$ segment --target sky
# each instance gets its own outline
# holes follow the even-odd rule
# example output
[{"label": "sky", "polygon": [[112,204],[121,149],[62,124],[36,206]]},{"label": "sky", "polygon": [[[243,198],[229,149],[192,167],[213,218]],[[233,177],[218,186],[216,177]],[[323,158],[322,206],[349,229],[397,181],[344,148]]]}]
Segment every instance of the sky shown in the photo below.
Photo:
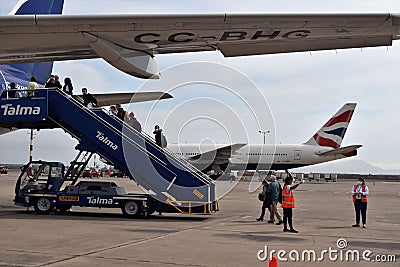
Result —
[{"label": "sky", "polygon": [[[266,135],[266,143],[287,143],[296,144],[306,142],[344,103],[353,102],[358,104],[342,145],[362,144],[357,159],[384,169],[400,169],[400,40],[389,47],[383,47],[283,54],[230,58],[225,58],[218,52],[189,53],[177,55],[162,55],[155,57],[161,71],[161,80],[148,81],[130,76],[119,71],[101,59],[55,62],[53,72],[62,77],[71,77],[76,91],[85,86],[93,93],[147,91],[170,91],[175,99],[130,105],[124,108],[134,111],[146,132],[150,135],[155,124],[160,124],[170,143],[212,142],[217,143],[243,142],[250,143],[263,143],[263,136],[259,131],[270,131]],[[400,13],[400,0],[374,1],[360,0],[327,1],[264,1],[249,0],[245,1],[150,1],[116,0],[111,1],[97,0],[65,0],[64,14],[110,14],[175,13],[179,14],[222,13]],[[60,130],[42,130],[36,133],[33,159],[58,160],[67,163],[75,157],[76,152],[74,148],[77,142]],[[29,140],[28,129],[0,136],[0,163],[25,163],[28,159]],[[7,15],[17,1],[13,0],[0,0],[0,15]]]}]

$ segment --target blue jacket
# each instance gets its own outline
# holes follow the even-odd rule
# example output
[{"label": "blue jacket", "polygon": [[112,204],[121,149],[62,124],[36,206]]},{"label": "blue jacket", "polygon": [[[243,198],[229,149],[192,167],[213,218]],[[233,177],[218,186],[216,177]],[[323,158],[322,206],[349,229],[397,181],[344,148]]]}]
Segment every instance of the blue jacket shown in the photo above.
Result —
[{"label": "blue jacket", "polygon": [[279,196],[280,187],[278,183],[279,182],[274,181],[269,183],[268,191],[270,191],[271,197],[272,202],[278,202]]}]

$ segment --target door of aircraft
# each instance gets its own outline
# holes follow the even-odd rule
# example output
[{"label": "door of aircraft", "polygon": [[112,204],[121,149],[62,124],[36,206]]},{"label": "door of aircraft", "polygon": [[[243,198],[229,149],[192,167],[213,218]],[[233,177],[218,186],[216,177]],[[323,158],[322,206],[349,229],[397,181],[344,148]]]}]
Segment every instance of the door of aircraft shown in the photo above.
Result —
[{"label": "door of aircraft", "polygon": [[301,160],[301,150],[294,150],[294,160],[296,161],[297,160]]}]

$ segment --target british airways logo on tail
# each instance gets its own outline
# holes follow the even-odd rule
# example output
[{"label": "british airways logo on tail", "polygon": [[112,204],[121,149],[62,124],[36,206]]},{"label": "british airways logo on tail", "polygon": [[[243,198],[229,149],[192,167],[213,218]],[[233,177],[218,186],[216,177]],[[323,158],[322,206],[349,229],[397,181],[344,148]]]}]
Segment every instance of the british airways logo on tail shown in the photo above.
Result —
[{"label": "british airways logo on tail", "polygon": [[353,114],[354,110],[347,110],[339,115],[332,118],[325,124],[321,130],[314,135],[314,140],[321,146],[326,146],[336,148],[340,147],[341,142],[347,130],[347,128]]}]

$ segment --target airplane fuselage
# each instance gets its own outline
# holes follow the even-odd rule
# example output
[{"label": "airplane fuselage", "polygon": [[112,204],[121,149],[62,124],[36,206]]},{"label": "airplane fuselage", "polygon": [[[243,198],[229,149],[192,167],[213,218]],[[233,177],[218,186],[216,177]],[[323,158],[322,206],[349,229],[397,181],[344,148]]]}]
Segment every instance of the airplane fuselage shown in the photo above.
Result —
[{"label": "airplane fuselage", "polygon": [[[335,149],[328,147],[300,144],[248,144],[237,150],[232,152],[232,155],[229,160],[228,170],[282,170],[294,168],[321,163],[347,157],[343,154],[325,155],[318,155]],[[226,144],[206,145],[190,144],[172,144],[167,147],[177,155],[187,159],[196,166],[200,165],[204,166],[208,163],[213,159],[207,158],[192,159],[190,158],[205,152],[214,150],[227,145]],[[218,164],[218,160],[213,162]]]}]

